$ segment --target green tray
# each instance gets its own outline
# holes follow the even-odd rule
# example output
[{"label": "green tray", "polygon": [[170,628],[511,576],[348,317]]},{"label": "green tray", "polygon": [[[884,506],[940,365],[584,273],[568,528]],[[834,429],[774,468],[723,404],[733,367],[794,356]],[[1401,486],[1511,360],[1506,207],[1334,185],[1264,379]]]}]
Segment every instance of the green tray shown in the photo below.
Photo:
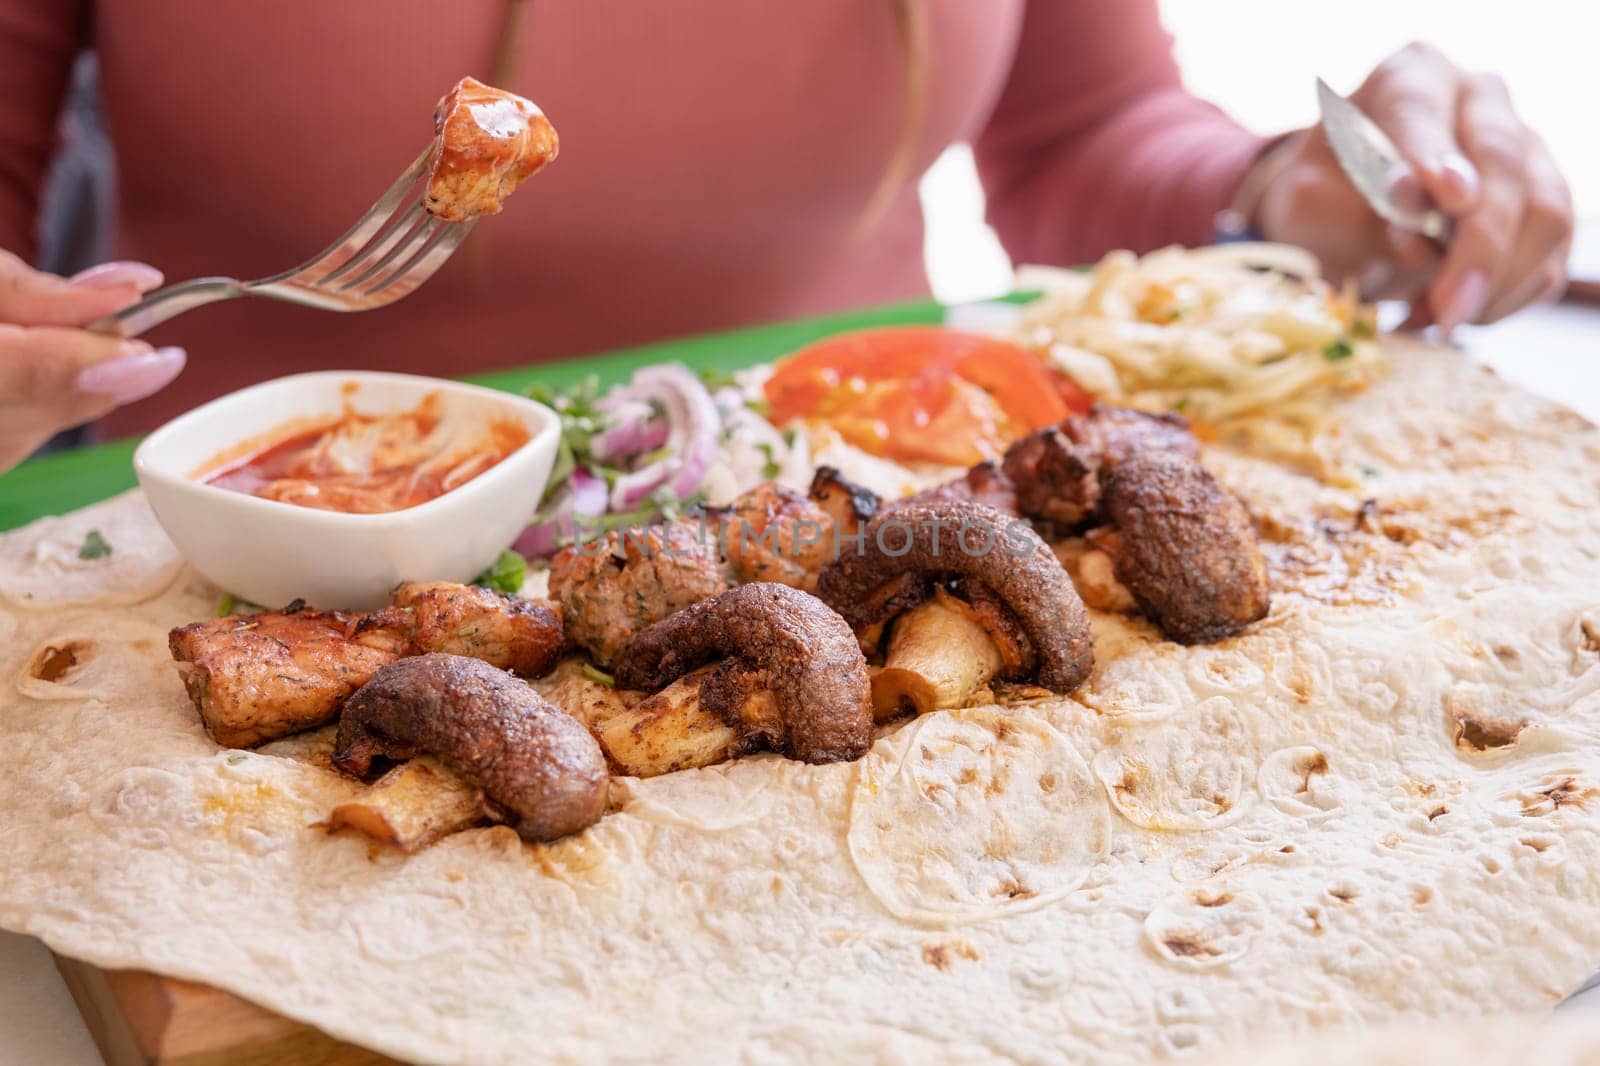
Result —
[{"label": "green tray", "polygon": [[[627,378],[637,367],[674,360],[700,370],[729,371],[768,361],[833,333],[875,326],[942,322],[944,307],[933,301],[921,301],[848,313],[679,339],[582,358],[472,376],[465,380],[506,391],[522,391],[536,382],[562,388],[594,373],[604,385]],[[41,516],[65,513],[121,492],[136,483],[130,460],[137,440],[127,440],[44,456],[24,463],[0,477],[0,530],[14,528]]]}]

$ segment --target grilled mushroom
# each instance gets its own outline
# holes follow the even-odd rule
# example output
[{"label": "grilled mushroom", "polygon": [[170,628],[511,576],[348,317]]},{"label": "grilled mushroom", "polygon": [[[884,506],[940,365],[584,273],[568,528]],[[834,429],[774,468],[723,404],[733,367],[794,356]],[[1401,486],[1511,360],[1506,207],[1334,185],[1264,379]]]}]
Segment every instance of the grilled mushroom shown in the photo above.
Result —
[{"label": "grilled mushroom", "polygon": [[598,820],[606,808],[608,779],[606,764],[598,744],[582,724],[534,693],[525,683],[479,660],[453,655],[432,654],[398,660],[380,670],[344,705],[335,745],[334,767],[352,777],[367,778],[378,759],[402,760],[429,754],[480,793],[485,814],[505,823],[527,841],[547,841],[579,831]]},{"label": "grilled mushroom", "polygon": [[655,692],[626,713],[613,716],[598,730],[610,759],[624,773],[642,776],[707,765],[750,750],[767,748],[806,762],[821,763],[857,759],[869,746],[872,733],[868,672],[855,638],[843,621],[815,597],[784,585],[760,582],[741,586],[675,614],[641,632],[617,658],[615,676],[619,686]]},{"label": "grilled mushroom", "polygon": [[975,502],[949,499],[906,504],[886,511],[867,526],[861,555],[844,555],[823,572],[817,591],[872,648],[877,642],[878,624],[894,617],[884,669],[874,691],[874,706],[880,717],[907,707],[918,712],[961,704],[1002,671],[1017,679],[1037,670],[1037,683],[1056,692],[1068,692],[1082,682],[1092,667],[1092,643],[1083,603],[1054,555],[1031,528],[1004,513]]}]

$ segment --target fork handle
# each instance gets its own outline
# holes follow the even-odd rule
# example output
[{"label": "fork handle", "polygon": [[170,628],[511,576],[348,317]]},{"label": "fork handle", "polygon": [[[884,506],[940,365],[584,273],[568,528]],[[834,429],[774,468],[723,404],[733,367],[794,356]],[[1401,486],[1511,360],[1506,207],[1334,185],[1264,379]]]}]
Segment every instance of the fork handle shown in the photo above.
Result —
[{"label": "fork handle", "polygon": [[129,338],[138,336],[154,326],[195,308],[206,304],[245,295],[245,285],[236,279],[225,277],[211,277],[190,280],[157,290],[139,301],[115,313],[92,322],[85,328],[94,332]]}]

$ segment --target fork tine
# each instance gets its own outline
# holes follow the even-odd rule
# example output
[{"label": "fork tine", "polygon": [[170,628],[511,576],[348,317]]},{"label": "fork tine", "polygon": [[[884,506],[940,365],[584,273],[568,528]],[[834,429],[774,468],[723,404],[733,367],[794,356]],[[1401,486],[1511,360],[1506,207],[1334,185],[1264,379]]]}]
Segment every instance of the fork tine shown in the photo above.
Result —
[{"label": "fork tine", "polygon": [[433,234],[414,255],[380,282],[361,294],[364,300],[380,299],[383,303],[398,300],[422,284],[446,262],[472,229],[476,222],[467,222],[448,225]]},{"label": "fork tine", "polygon": [[351,270],[368,262],[389,244],[390,240],[403,229],[413,227],[424,214],[420,196],[404,211],[395,211],[378,231],[340,265],[320,277],[308,278],[308,283],[320,286],[328,286]]},{"label": "fork tine", "polygon": [[346,248],[364,249],[374,233],[381,229],[404,200],[414,184],[422,177],[431,161],[435,146],[430,144],[405,170],[391,186],[347,232],[320,252],[300,265],[279,275],[262,280],[262,284],[286,280],[316,269],[326,264]]},{"label": "fork tine", "polygon": [[384,270],[398,260],[407,262],[419,244],[424,242],[448,225],[445,221],[420,211],[417,217],[402,237],[379,258],[365,267],[360,273],[336,286],[339,292],[346,293],[355,290],[357,294],[375,277],[382,275]]}]

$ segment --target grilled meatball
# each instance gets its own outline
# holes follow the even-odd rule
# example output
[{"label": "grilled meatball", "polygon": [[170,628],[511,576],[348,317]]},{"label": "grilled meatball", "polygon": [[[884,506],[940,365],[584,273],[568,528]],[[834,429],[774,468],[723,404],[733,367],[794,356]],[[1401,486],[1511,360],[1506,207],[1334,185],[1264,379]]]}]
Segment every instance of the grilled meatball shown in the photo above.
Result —
[{"label": "grilled meatball", "polygon": [[1172,453],[1154,452],[1120,461],[1104,481],[1104,510],[1115,531],[1096,540],[1111,555],[1118,580],[1130,591],[1144,613],[1171,639],[1186,644],[1212,642],[1232,635],[1267,615],[1270,603],[1266,569],[1245,508],[1195,461]]},{"label": "grilled meatball", "polygon": [[771,581],[808,591],[814,590],[819,571],[834,555],[833,518],[814,501],[796,490],[765,481],[739,496],[720,517],[722,548],[738,583]]},{"label": "grilled meatball", "polygon": [[602,539],[566,547],[551,563],[549,582],[551,593],[562,606],[568,635],[602,665],[609,665],[620,651],[641,629],[693,604],[727,590],[714,537],[686,521],[606,533]]}]

